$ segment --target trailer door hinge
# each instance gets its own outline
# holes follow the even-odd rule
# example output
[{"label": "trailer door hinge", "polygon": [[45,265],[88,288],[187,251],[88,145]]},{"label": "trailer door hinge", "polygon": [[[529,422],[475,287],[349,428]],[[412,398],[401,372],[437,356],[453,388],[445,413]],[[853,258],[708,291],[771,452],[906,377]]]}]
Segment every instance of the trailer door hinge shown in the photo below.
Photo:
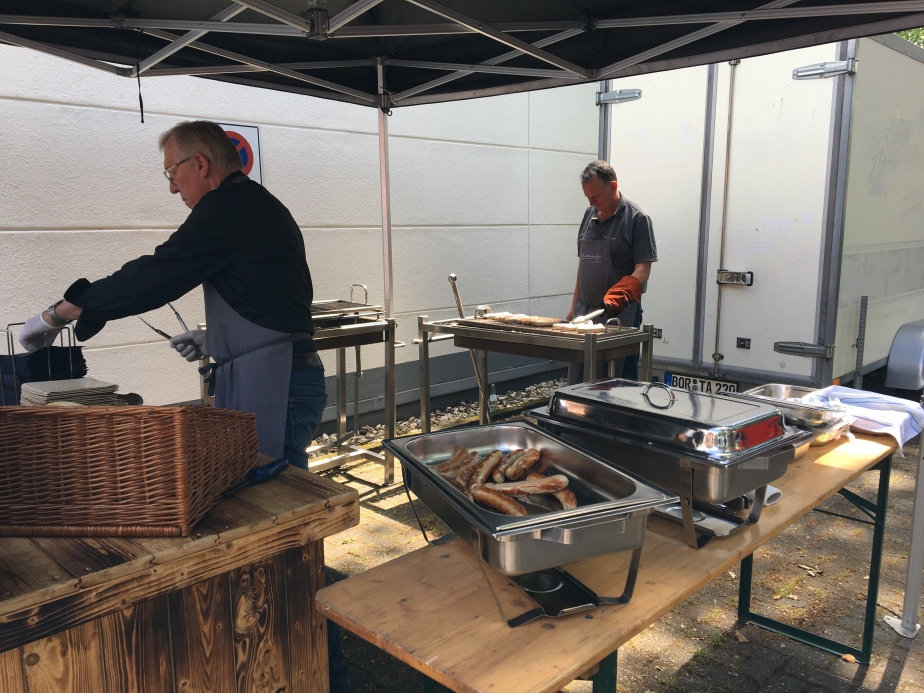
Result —
[{"label": "trailer door hinge", "polygon": [[721,269],[717,273],[717,284],[723,285],[728,284],[748,286],[753,286],[754,273],[750,271],[740,272]]},{"label": "trailer door hinge", "polygon": [[595,103],[598,106],[605,104],[616,104],[640,99],[642,95],[641,89],[624,89],[608,92],[596,92]]},{"label": "trailer door hinge", "polygon": [[857,69],[857,61],[854,57],[843,61],[824,62],[796,68],[793,71],[792,76],[795,80],[828,78],[843,74],[855,74]]},{"label": "trailer door hinge", "polygon": [[829,360],[833,358],[835,345],[823,345],[801,342],[774,342],[774,351],[781,353],[818,358],[822,358]]}]

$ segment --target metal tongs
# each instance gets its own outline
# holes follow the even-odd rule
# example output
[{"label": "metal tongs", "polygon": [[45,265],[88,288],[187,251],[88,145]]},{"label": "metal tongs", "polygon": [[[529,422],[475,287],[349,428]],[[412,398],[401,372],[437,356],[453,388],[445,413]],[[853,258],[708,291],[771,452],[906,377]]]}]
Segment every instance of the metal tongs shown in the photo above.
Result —
[{"label": "metal tongs", "polygon": [[582,316],[576,317],[572,320],[570,324],[579,324],[592,321],[605,313],[605,309],[599,309],[597,310]]}]

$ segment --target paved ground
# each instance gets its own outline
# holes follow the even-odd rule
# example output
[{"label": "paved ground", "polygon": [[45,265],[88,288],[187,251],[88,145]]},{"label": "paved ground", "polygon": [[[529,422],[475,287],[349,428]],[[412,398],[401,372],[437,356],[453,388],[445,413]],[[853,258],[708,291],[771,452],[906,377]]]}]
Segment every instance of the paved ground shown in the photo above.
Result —
[{"label": "paved ground", "polygon": [[[880,620],[885,613],[901,614],[917,452],[916,445],[908,445],[905,459],[894,458],[873,659],[867,668],[749,625],[736,627],[737,576],[731,573],[718,579],[620,649],[618,683],[620,693],[673,692],[804,693],[855,691],[898,692],[924,691],[924,634],[913,640],[901,638]],[[753,609],[761,613],[860,646],[872,527],[812,512],[755,555]],[[381,480],[381,468],[367,463],[350,469],[346,474],[333,470],[328,475],[359,490],[363,504],[360,527],[326,540],[327,561],[334,580],[358,573],[424,545],[420,531],[400,484],[381,491],[368,482]],[[424,679],[413,670],[346,632],[343,641],[355,693],[422,692]],[[868,473],[849,488],[873,500],[878,482],[877,473]],[[855,517],[853,506],[837,496],[821,507]],[[437,518],[423,509],[422,518],[432,536],[448,531]],[[577,680],[565,688],[566,693],[591,693],[591,683]]]}]

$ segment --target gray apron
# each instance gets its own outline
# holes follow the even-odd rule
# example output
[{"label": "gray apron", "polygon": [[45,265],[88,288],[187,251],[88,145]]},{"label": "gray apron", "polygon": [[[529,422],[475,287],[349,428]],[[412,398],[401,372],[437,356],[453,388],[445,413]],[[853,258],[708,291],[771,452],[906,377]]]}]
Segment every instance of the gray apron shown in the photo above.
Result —
[{"label": "gray apron", "polygon": [[[579,244],[578,295],[574,308],[574,317],[578,317],[603,307],[603,300],[607,291],[621,279],[623,275],[618,273],[612,262],[609,250],[610,239],[606,238],[599,240],[581,240]],[[616,316],[625,327],[634,325],[637,303],[632,303]],[[584,365],[571,363],[568,372],[568,384],[576,384],[584,381]],[[596,378],[607,377],[607,363],[599,363],[596,370]],[[621,377],[625,360],[624,357],[615,360],[616,377]],[[601,323],[612,317],[605,314],[593,321]],[[593,217],[591,214],[581,231],[581,235],[585,232]],[[610,221],[616,218],[614,214]]]},{"label": "gray apron", "polygon": [[288,393],[291,374],[293,349],[292,335],[259,326],[245,319],[224,301],[210,282],[203,282],[206,322],[206,347],[216,364],[211,375],[215,393],[214,406],[255,414],[260,452],[275,459],[283,457],[288,409]]}]

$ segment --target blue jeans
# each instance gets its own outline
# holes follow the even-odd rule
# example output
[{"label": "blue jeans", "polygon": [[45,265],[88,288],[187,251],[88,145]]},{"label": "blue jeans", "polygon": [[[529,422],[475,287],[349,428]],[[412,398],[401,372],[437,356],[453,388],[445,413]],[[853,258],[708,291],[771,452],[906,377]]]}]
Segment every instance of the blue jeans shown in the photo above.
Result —
[{"label": "blue jeans", "polygon": [[325,387],[323,365],[291,372],[288,398],[288,412],[286,425],[284,455],[290,463],[307,470],[308,459],[305,451],[311,444],[315,433],[320,423],[327,400]]}]

